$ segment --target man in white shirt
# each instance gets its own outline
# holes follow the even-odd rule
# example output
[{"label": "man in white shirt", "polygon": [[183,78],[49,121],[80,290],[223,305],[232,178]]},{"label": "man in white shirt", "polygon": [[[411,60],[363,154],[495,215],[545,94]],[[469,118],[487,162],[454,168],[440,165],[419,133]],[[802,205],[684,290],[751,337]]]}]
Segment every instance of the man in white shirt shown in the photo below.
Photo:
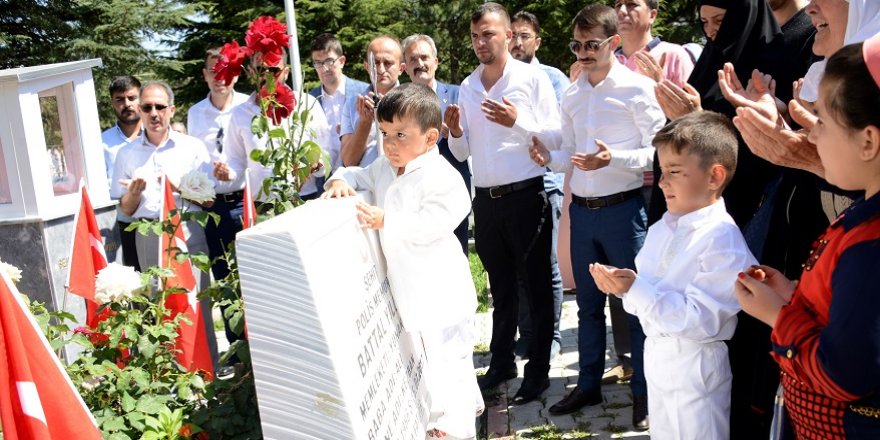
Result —
[{"label": "man in white shirt", "polygon": [[[250,169],[249,182],[253,199],[258,203],[268,201],[268,195],[262,192],[262,182],[273,174],[273,169],[251,159],[250,154],[256,149],[264,149],[269,139],[254,134],[250,128],[254,117],[260,114],[259,97],[256,92],[249,96],[246,102],[236,107],[233,112],[229,127],[229,132],[224,139],[224,147],[228,160],[228,164],[215,165],[215,177],[225,185],[240,189],[244,189],[246,170]],[[310,117],[302,141],[311,140],[317,143],[322,149],[329,144],[330,128],[320,104],[314,97],[306,93],[296,93],[296,110],[301,112],[308,108]],[[311,200],[319,196],[316,184],[316,176],[323,174],[324,170],[320,166],[298,191],[301,200]],[[284,56],[277,66],[261,66],[260,70],[274,72],[275,84],[284,84],[289,73],[289,67],[284,64]],[[279,125],[286,130],[287,124],[286,120]],[[270,117],[269,124],[274,127]]]},{"label": "man in white shirt", "polygon": [[[513,15],[511,25],[513,36],[509,44],[510,54],[517,60],[540,67],[552,82],[558,102],[570,84],[569,78],[557,68],[539,63],[536,52],[541,45],[541,31],[539,19],[533,14],[526,11],[520,11]],[[564,174],[547,170],[544,176],[544,184],[552,209],[552,219],[553,223],[551,257],[552,280],[554,305],[554,334],[551,346],[551,360],[555,358],[561,348],[561,334],[559,328],[563,295],[563,281],[557,258],[557,248],[559,221],[562,214]],[[520,336],[516,343],[516,354],[522,357],[526,357],[528,344],[531,338],[531,326],[526,297],[521,288],[520,296],[518,326]]]},{"label": "man in white shirt", "polygon": [[[558,171],[573,169],[570,184],[573,202],[570,206],[572,270],[575,276],[579,314],[579,377],[577,387],[564,399],[550,408],[551,414],[569,414],[586,405],[602,403],[601,384],[605,360],[605,295],[598,290],[587,266],[596,262],[622,268],[634,268],[634,258],[644,242],[647,222],[641,191],[644,170],[652,167],[654,151],[651,140],[665,122],[665,117],[655,98],[653,81],[628,69],[616,61],[613,51],[621,39],[617,33],[617,18],[614,9],[595,3],[582,9],[575,18],[571,48],[581,66],[580,74],[564,95],[561,106],[562,120],[562,137],[560,149],[548,151],[538,139],[531,151],[535,162]],[[634,375],[630,384],[634,401],[633,424],[636,429],[647,429],[647,392],[642,366],[644,335],[636,317],[629,314],[630,334]]]},{"label": "man in white shirt", "polygon": [[[164,191],[160,181],[164,174],[176,188],[184,174],[196,169],[210,176],[212,171],[211,160],[206,148],[199,139],[171,130],[170,123],[175,111],[173,90],[165,82],[149,82],[140,89],[140,112],[145,132],[120,150],[114,168],[114,175],[110,190],[111,197],[120,200],[120,208],[132,218],[156,220],[161,215]],[[135,240],[141,267],[146,268],[159,265],[159,237],[151,233],[147,235],[137,234]],[[196,221],[189,221],[182,224],[188,251],[192,253],[208,253],[203,229]],[[208,335],[214,362],[217,358],[216,342],[210,313],[203,313],[205,330]],[[175,203],[178,208],[193,211],[202,210],[197,203],[182,198],[175,192]],[[196,270],[200,275],[197,279],[197,289],[205,288],[209,282],[208,275]],[[204,310],[211,310],[211,299],[199,301]]]},{"label": "man in white shirt", "polygon": [[[331,130],[330,143],[324,147],[330,157],[331,172],[335,172],[341,165],[340,151],[341,147],[340,136],[342,113],[347,97],[355,96],[367,92],[369,88],[369,84],[348,77],[342,73],[347,60],[341,44],[333,34],[323,33],[316,37],[311,46],[311,52],[312,64],[318,75],[321,85],[310,90],[309,94],[317,99],[321,104]],[[319,179],[318,186],[321,193],[323,186],[323,179]]]},{"label": "man in white shirt", "polygon": [[399,84],[398,79],[401,72],[405,70],[402,49],[398,40],[392,36],[384,35],[373,39],[368,46],[364,62],[364,67],[369,73],[370,69],[368,62],[369,53],[373,53],[376,69],[376,80],[377,90],[372,90],[372,84],[366,93],[347,97],[343,109],[340,133],[341,148],[340,155],[343,166],[359,166],[364,167],[373,161],[381,153],[373,114],[375,102],[374,96],[380,98]]},{"label": "man in white shirt", "polygon": [[554,143],[559,131],[558,105],[550,80],[539,68],[521,62],[511,57],[507,49],[512,36],[509,15],[502,5],[492,2],[481,4],[471,16],[471,41],[480,65],[460,86],[458,105],[449,105],[444,120],[450,132],[449,148],[458,160],[471,156],[476,194],[473,203],[476,249],[489,275],[494,305],[490,368],[479,381],[481,390],[487,390],[517,376],[514,348],[518,309],[518,280],[522,280],[528,296],[532,323],[532,336],[522,384],[512,401],[516,405],[535,400],[548,386],[549,357],[553,331],[553,303],[550,260],[552,223],[550,206],[543,185],[544,168],[530,161],[528,150],[531,138],[536,135]]},{"label": "man in white shirt", "polygon": [[[212,48],[207,51],[202,74],[209,89],[208,96],[191,107],[188,113],[187,130],[190,135],[199,139],[203,142],[213,162],[226,162],[226,155],[223,149],[223,139],[228,130],[233,108],[246,101],[248,96],[234,90],[238,77],[233,78],[229,86],[223,80],[216,80],[213,68],[221,57],[219,48]],[[217,196],[213,205],[207,210],[220,216],[220,223],[208,222],[205,229],[210,258],[214,260],[223,255],[229,244],[234,241],[236,233],[242,229],[243,191],[226,185],[221,180],[215,188]],[[225,278],[229,271],[225,261],[217,260],[212,266],[212,275],[218,280]]]},{"label": "man in white shirt", "polygon": [[[247,100],[248,96],[233,90],[238,78],[234,77],[230,84],[215,78],[214,66],[221,57],[219,48],[212,48],[206,51],[205,62],[202,73],[209,90],[208,96],[191,107],[188,113],[187,130],[190,135],[199,139],[203,142],[215,166],[220,167],[226,162],[226,155],[223,149],[223,139],[228,131],[233,109]],[[242,230],[243,200],[243,189],[231,187],[228,182],[217,180],[215,204],[205,209],[218,215],[219,223],[210,220],[204,228],[208,249],[208,254],[212,261],[211,270],[215,280],[222,280],[230,273],[224,257],[229,245],[234,242],[236,233]],[[225,314],[225,306],[220,306],[227,340],[231,344],[240,338],[233,332]],[[238,358],[230,359],[231,364],[237,363]]]},{"label": "man in white shirt", "polygon": [[[437,67],[439,63],[435,42],[429,35],[415,34],[404,39],[403,43],[405,67],[406,71],[412,82],[430,87],[436,94],[440,102],[441,114],[445,113],[450,104],[455,104],[458,100],[459,86],[443,83],[435,78]],[[441,131],[441,135],[437,144],[439,153],[458,171],[462,178],[469,195],[471,195],[471,172],[467,160],[461,161],[455,158],[449,149],[448,142],[448,128],[444,127]],[[468,255],[468,235],[469,219],[466,215],[454,232],[460,243],[464,254]]]},{"label": "man in white shirt", "polygon": [[[142,132],[142,127],[139,110],[139,96],[141,84],[139,80],[132,76],[120,76],[113,79],[109,86],[112,107],[118,122],[102,133],[103,148],[107,178],[111,185],[116,157],[120,149],[139,136]],[[125,231],[133,219],[125,214],[119,206],[117,206],[117,222],[120,233],[120,241],[123,257],[123,264],[141,270],[138,260],[135,242],[136,231]]]}]

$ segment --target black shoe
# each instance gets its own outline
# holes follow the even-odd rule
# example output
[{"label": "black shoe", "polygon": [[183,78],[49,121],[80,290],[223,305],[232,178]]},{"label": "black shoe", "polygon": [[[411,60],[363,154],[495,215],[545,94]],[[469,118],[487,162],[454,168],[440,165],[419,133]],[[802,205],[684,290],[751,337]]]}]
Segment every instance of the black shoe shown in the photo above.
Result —
[{"label": "black shoe", "polygon": [[554,405],[549,408],[549,412],[554,415],[560,415],[572,413],[580,409],[585,406],[591,406],[599,404],[603,401],[601,391],[598,390],[590,392],[585,392],[577,386],[570,394]]},{"label": "black shoe", "polygon": [[632,424],[636,431],[645,431],[649,429],[648,406],[647,396],[634,396],[633,401]]},{"label": "black shoe", "polygon": [[485,391],[496,387],[505,381],[518,377],[518,371],[516,365],[504,370],[493,368],[489,368],[489,369],[484,376],[478,378],[478,384],[481,391]]},{"label": "black shoe", "polygon": [[549,379],[546,376],[539,379],[534,379],[530,378],[524,379],[520,388],[513,398],[512,403],[514,405],[521,405],[533,401],[543,393],[550,385]]}]

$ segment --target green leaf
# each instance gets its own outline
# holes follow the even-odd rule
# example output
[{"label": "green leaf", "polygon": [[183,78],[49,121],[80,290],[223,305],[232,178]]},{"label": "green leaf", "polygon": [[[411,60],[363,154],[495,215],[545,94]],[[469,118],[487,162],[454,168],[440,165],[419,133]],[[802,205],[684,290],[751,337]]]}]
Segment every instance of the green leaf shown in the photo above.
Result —
[{"label": "green leaf", "polygon": [[[142,397],[138,400],[136,408],[137,410],[147,414],[158,414],[165,406],[163,400],[155,396],[151,396],[147,395]],[[149,417],[147,423],[149,426]]]},{"label": "green leaf", "polygon": [[111,431],[109,432],[117,431],[121,431],[126,430],[127,426],[123,417],[113,416],[104,419],[101,425],[101,429],[104,431]]},{"label": "green leaf", "polygon": [[261,136],[267,132],[269,128],[268,119],[261,114],[254,117],[251,124],[251,131],[254,135]]},{"label": "green leaf", "polygon": [[158,341],[152,341],[150,335],[143,335],[139,338],[137,346],[139,351],[144,357],[149,358],[153,357],[159,345]]},{"label": "green leaf", "polygon": [[146,427],[145,420],[146,416],[143,413],[129,410],[125,417],[128,421],[131,427],[138,431],[143,431]]},{"label": "green leaf", "polygon": [[265,150],[259,149],[253,149],[249,155],[250,159],[256,162],[260,162],[264,153]]},{"label": "green leaf", "polygon": [[129,436],[123,433],[119,432],[115,432],[106,437],[106,440],[133,440]]},{"label": "green leaf", "polygon": [[126,413],[133,411],[135,407],[137,402],[128,392],[124,392],[121,400],[121,404],[123,409]]},{"label": "green leaf", "polygon": [[269,137],[277,139],[285,139],[287,136],[287,134],[283,127],[276,127],[278,128],[271,129],[268,133]]}]

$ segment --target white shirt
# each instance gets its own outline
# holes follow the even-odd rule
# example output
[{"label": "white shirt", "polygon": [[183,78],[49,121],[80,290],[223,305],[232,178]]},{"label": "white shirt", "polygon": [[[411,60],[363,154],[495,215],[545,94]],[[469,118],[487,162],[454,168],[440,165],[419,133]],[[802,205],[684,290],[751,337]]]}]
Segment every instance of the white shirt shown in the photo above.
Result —
[{"label": "white shirt", "polygon": [[[531,137],[536,135],[546,144],[557,145],[559,133],[559,108],[551,82],[545,73],[538,68],[509,57],[504,67],[502,77],[487,92],[479,78],[485,67],[481,64],[461,83],[458,102],[464,134],[458,138],[450,136],[448,142],[450,150],[459,161],[464,161],[468,156],[472,156],[473,182],[476,187],[490,187],[512,183],[543,175],[546,171],[531,160],[528,150],[532,142]],[[481,102],[488,97],[501,103],[504,96],[517,107],[517,119],[511,128],[489,121],[480,109]]]},{"label": "white shirt", "polygon": [[[268,139],[255,135],[251,130],[252,119],[260,113],[260,107],[255,101],[255,95],[251,95],[246,102],[236,107],[233,111],[227,135],[224,140],[224,150],[227,155],[231,181],[226,184],[234,191],[244,189],[245,170],[250,168],[249,181],[252,194],[255,200],[263,201],[267,200],[266,194],[261,194],[262,183],[265,178],[272,176],[272,168],[264,166],[250,158],[251,152],[256,149],[265,149]],[[329,135],[330,131],[326,118],[320,105],[315,98],[307,93],[296,93],[297,104],[295,110],[301,112],[308,108],[310,117],[302,141],[311,140],[315,142],[324,149],[329,143]],[[313,174],[303,185],[299,191],[299,195],[308,195],[317,192]],[[288,120],[283,120],[281,126],[287,131]],[[295,125],[296,137],[301,133]],[[323,173],[323,169],[319,169],[315,173]],[[270,128],[273,123],[269,120]]]},{"label": "white shirt", "polygon": [[550,168],[556,171],[567,171],[573,168],[570,159],[575,152],[593,154],[599,150],[594,140],[599,139],[606,144],[611,152],[612,158],[608,166],[592,171],[573,170],[569,186],[572,194],[582,197],[599,197],[643,187],[643,172],[653,166],[654,149],[652,142],[654,135],[666,124],[666,118],[656,99],[652,80],[614,61],[606,78],[593,87],[584,72],[564,93],[561,106],[562,132],[560,148],[550,152],[551,157]]},{"label": "white shirt", "polygon": [[[164,188],[160,185],[162,174],[166,175],[177,186],[182,176],[196,168],[211,178],[213,169],[211,159],[204,145],[199,139],[169,129],[169,138],[161,145],[157,146],[150,143],[144,134],[135,139],[118,152],[114,169],[114,175],[110,190],[111,198],[120,199],[127,193],[127,188],[117,181],[121,179],[143,178],[146,182],[146,187],[142,193],[140,204],[131,217],[135,218],[158,219],[161,213]],[[176,206],[181,207],[179,196],[175,194]],[[198,211],[199,207],[193,205],[187,210]]]},{"label": "white shirt", "polygon": [[331,161],[331,170],[335,172],[335,170],[342,166],[340,156],[341,144],[337,126],[341,129],[342,113],[346,98],[346,78],[344,75],[340,80],[336,90],[333,94],[328,94],[322,85],[321,90],[322,96],[321,101],[321,105],[323,109],[331,132],[329,138],[329,143],[323,148],[327,151]]},{"label": "white shirt", "polygon": [[439,153],[436,147],[409,162],[403,175],[397,176],[397,170],[384,155],[365,168],[353,167],[340,168],[324,186],[328,188],[332,180],[345,179],[354,189],[371,191],[375,195],[376,205],[384,210],[384,227],[378,231],[382,249],[388,264],[388,276],[394,298],[405,328],[410,332],[449,327],[472,317],[477,306],[475,290],[467,259],[461,251],[461,246],[453,231],[471,210],[471,200],[458,172]]},{"label": "white shirt", "polygon": [[[102,132],[103,151],[107,176],[109,185],[112,187],[113,181],[114,165],[119,151],[131,141],[124,135],[117,122],[110,128]],[[134,220],[122,211],[121,207],[117,205],[117,221],[129,223]]]},{"label": "white shirt", "polygon": [[732,338],[736,325],[736,314],[741,308],[734,294],[734,285],[738,273],[757,263],[749,250],[739,229],[726,210],[723,199],[711,205],[679,217],[668,212],[657,222],[649,228],[644,245],[635,259],[638,275],[635,282],[628,292],[622,296],[625,310],[639,318],[647,337],[673,337],[700,342],[722,341]]},{"label": "white shirt", "polygon": [[210,100],[210,94],[203,100],[193,105],[188,111],[187,128],[188,134],[203,141],[213,160],[226,161],[226,156],[217,148],[222,146],[222,141],[228,129],[228,125],[234,108],[247,100],[248,95],[233,91],[232,103],[223,110],[217,109]]}]

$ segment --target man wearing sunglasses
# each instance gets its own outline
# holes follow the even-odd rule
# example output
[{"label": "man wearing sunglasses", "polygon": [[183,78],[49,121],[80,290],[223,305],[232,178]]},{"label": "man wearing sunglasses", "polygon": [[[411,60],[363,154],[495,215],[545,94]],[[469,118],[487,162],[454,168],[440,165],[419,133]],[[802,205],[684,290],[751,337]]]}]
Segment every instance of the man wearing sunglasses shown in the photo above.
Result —
[{"label": "man wearing sunglasses", "polygon": [[377,90],[373,90],[371,85],[361,94],[346,97],[346,101],[344,106],[340,132],[342,166],[359,166],[363,167],[370,164],[378,157],[379,153],[377,132],[374,128],[373,117],[374,107],[378,100],[399,84],[398,77],[405,69],[402,49],[399,41],[395,37],[384,35],[373,39],[368,46],[364,62],[365,69],[369,72],[371,68],[368,62],[369,54],[372,53],[375,61]]},{"label": "man wearing sunglasses", "polygon": [[[579,313],[579,376],[577,386],[570,394],[548,410],[555,415],[572,413],[587,405],[602,403],[601,384],[604,368],[606,334],[604,310],[606,297],[597,287],[588,270],[588,264],[597,263],[633,269],[635,256],[643,244],[647,228],[647,221],[641,190],[644,170],[652,167],[654,151],[652,140],[655,134],[665,123],[665,117],[654,95],[654,81],[628,69],[615,59],[614,50],[620,41],[616,11],[608,6],[593,4],[582,9],[574,19],[573,36],[570,47],[580,66],[580,75],[566,92],[561,104],[562,122],[562,142],[550,151],[537,138],[530,152],[535,163],[561,172],[571,170],[571,262],[576,284]],[[633,426],[640,430],[647,429],[647,388],[642,367],[644,335],[637,317],[628,314],[634,374],[631,383],[633,399]]]},{"label": "man wearing sunglasses", "polygon": [[[341,146],[339,137],[342,117],[342,110],[347,98],[368,92],[369,84],[346,76],[342,71],[347,59],[343,52],[342,45],[332,33],[322,33],[316,37],[311,46],[311,54],[312,64],[322,85],[309,90],[310,95],[319,100],[331,129],[330,143],[324,147],[331,159],[331,173],[341,166],[340,151]],[[318,187],[323,187],[320,181]]]}]

